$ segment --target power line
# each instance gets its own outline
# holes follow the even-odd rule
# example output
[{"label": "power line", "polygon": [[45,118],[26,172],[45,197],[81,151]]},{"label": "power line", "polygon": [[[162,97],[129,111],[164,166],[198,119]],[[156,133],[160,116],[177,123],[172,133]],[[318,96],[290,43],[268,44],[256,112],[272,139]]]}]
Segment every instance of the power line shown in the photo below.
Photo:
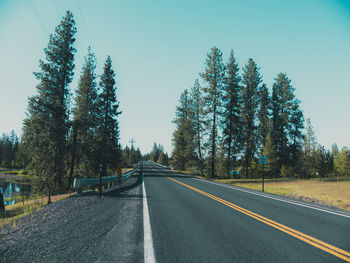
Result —
[{"label": "power line", "polygon": [[[32,12],[40,26],[42,31],[46,37],[50,37],[48,36],[50,35],[48,30],[40,16],[39,13],[35,7],[31,0],[26,0],[27,3]],[[57,3],[53,0],[54,4],[56,9],[59,14],[61,13],[59,7],[58,9]],[[78,52],[77,55],[78,59],[84,63],[84,62],[81,58],[80,54]]]},{"label": "power line", "polygon": [[131,143],[131,147],[132,149],[135,142],[136,142],[135,139],[131,139],[131,141],[128,141]]},{"label": "power line", "polygon": [[78,0],[76,0],[76,3],[81,17],[83,26],[84,26],[88,39],[90,42],[91,45],[91,40],[88,28],[86,23],[85,20],[83,13]]},{"label": "power line", "polygon": [[128,141],[131,143],[130,154],[130,164],[132,167],[132,151],[134,147],[133,146],[133,145],[136,141],[133,139],[130,140],[132,141]]},{"label": "power line", "polygon": [[49,32],[44,23],[43,23],[39,14],[35,7],[31,1],[32,0],[26,0],[27,3],[32,12],[40,26],[42,31],[47,38],[49,36]]},{"label": "power line", "polygon": [[62,17],[62,14],[55,0],[52,0],[52,1],[59,16]]}]

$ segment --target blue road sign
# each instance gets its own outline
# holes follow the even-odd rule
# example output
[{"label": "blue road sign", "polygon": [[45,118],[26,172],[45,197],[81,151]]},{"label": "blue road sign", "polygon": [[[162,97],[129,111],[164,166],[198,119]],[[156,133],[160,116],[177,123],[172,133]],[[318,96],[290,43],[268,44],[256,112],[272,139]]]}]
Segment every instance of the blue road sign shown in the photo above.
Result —
[{"label": "blue road sign", "polygon": [[267,156],[264,156],[262,154],[259,158],[259,164],[263,164],[264,165],[268,164],[268,161]]}]

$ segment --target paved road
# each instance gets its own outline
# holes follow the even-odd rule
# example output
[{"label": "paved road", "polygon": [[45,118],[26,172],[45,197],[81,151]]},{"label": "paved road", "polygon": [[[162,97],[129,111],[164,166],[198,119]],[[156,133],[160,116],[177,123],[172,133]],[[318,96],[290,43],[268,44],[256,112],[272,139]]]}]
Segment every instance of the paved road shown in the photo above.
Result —
[{"label": "paved road", "polygon": [[138,173],[120,187],[106,192],[101,199],[95,194],[86,195],[78,197],[71,197],[45,207],[31,215],[24,216],[14,229],[4,234],[0,234],[0,262],[16,262],[20,263],[27,262],[58,262],[137,262],[143,262],[143,206],[142,177]]},{"label": "paved road", "polygon": [[0,262],[153,262],[163,263],[173,262],[291,262],[335,262],[350,261],[350,225],[350,213],[322,207],[309,207],[311,204],[299,202],[295,205],[293,200],[233,187],[175,173],[150,162],[145,162],[143,177],[140,171],[120,188],[107,191],[101,199],[94,195],[69,198],[53,204],[22,218],[16,228],[0,236]]},{"label": "paved road", "polygon": [[350,261],[350,215],[340,211],[319,207],[309,208],[307,203],[293,204],[288,199],[276,200],[272,195],[258,195],[258,192],[244,191],[224,185],[213,183],[196,178],[175,173],[150,162],[145,162],[144,167],[144,186],[146,191],[152,239],[152,244],[148,244],[150,239],[146,237],[146,254],[152,254],[152,245],[155,261],[160,262],[305,262],[335,262]]}]

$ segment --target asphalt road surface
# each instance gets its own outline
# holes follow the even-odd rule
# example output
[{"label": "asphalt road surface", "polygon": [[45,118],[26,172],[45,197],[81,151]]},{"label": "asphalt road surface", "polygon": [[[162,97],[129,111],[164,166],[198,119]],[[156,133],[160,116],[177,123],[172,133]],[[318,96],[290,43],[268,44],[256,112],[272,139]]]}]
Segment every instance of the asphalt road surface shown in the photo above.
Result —
[{"label": "asphalt road surface", "polygon": [[146,192],[149,213],[150,229],[152,238],[145,238],[145,261],[168,262],[315,262],[337,262],[350,261],[350,215],[342,211],[326,208],[275,196],[263,194],[255,191],[246,191],[242,189],[214,183],[194,177],[181,175],[159,166],[151,162],[144,162],[144,185]]},{"label": "asphalt road surface", "polygon": [[143,177],[140,171],[119,188],[106,191],[101,199],[95,194],[68,198],[53,204],[22,218],[15,228],[0,235],[0,262],[153,262],[163,263],[176,262],[284,262],[350,262],[350,213],[254,191],[204,180],[196,177],[179,174],[151,162],[144,162]]}]

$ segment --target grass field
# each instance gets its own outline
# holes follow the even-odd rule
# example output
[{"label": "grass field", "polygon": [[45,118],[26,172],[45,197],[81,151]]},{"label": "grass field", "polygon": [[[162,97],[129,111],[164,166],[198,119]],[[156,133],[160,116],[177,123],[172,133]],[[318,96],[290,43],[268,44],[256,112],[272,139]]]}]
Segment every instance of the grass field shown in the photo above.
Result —
[{"label": "grass field", "polygon": [[[6,225],[10,225],[14,226],[18,223],[20,222],[20,217],[21,217],[27,214],[30,214],[46,205],[47,203],[47,197],[42,197],[44,198],[39,198],[31,200],[25,201],[24,204],[21,202],[19,202],[13,205],[6,206],[6,213],[1,215],[0,218],[0,235],[1,233],[2,228]],[[61,195],[56,195],[51,197],[51,202],[56,202],[60,200],[68,197],[73,194],[65,194]]]},{"label": "grass field", "polygon": [[[279,181],[265,181],[265,192],[285,196],[325,205],[336,207],[350,211],[350,181],[330,182],[314,179],[310,180]],[[223,179],[218,179],[216,181],[261,191],[262,187],[261,181],[257,182],[252,181],[248,182],[245,182],[241,180]]]}]

